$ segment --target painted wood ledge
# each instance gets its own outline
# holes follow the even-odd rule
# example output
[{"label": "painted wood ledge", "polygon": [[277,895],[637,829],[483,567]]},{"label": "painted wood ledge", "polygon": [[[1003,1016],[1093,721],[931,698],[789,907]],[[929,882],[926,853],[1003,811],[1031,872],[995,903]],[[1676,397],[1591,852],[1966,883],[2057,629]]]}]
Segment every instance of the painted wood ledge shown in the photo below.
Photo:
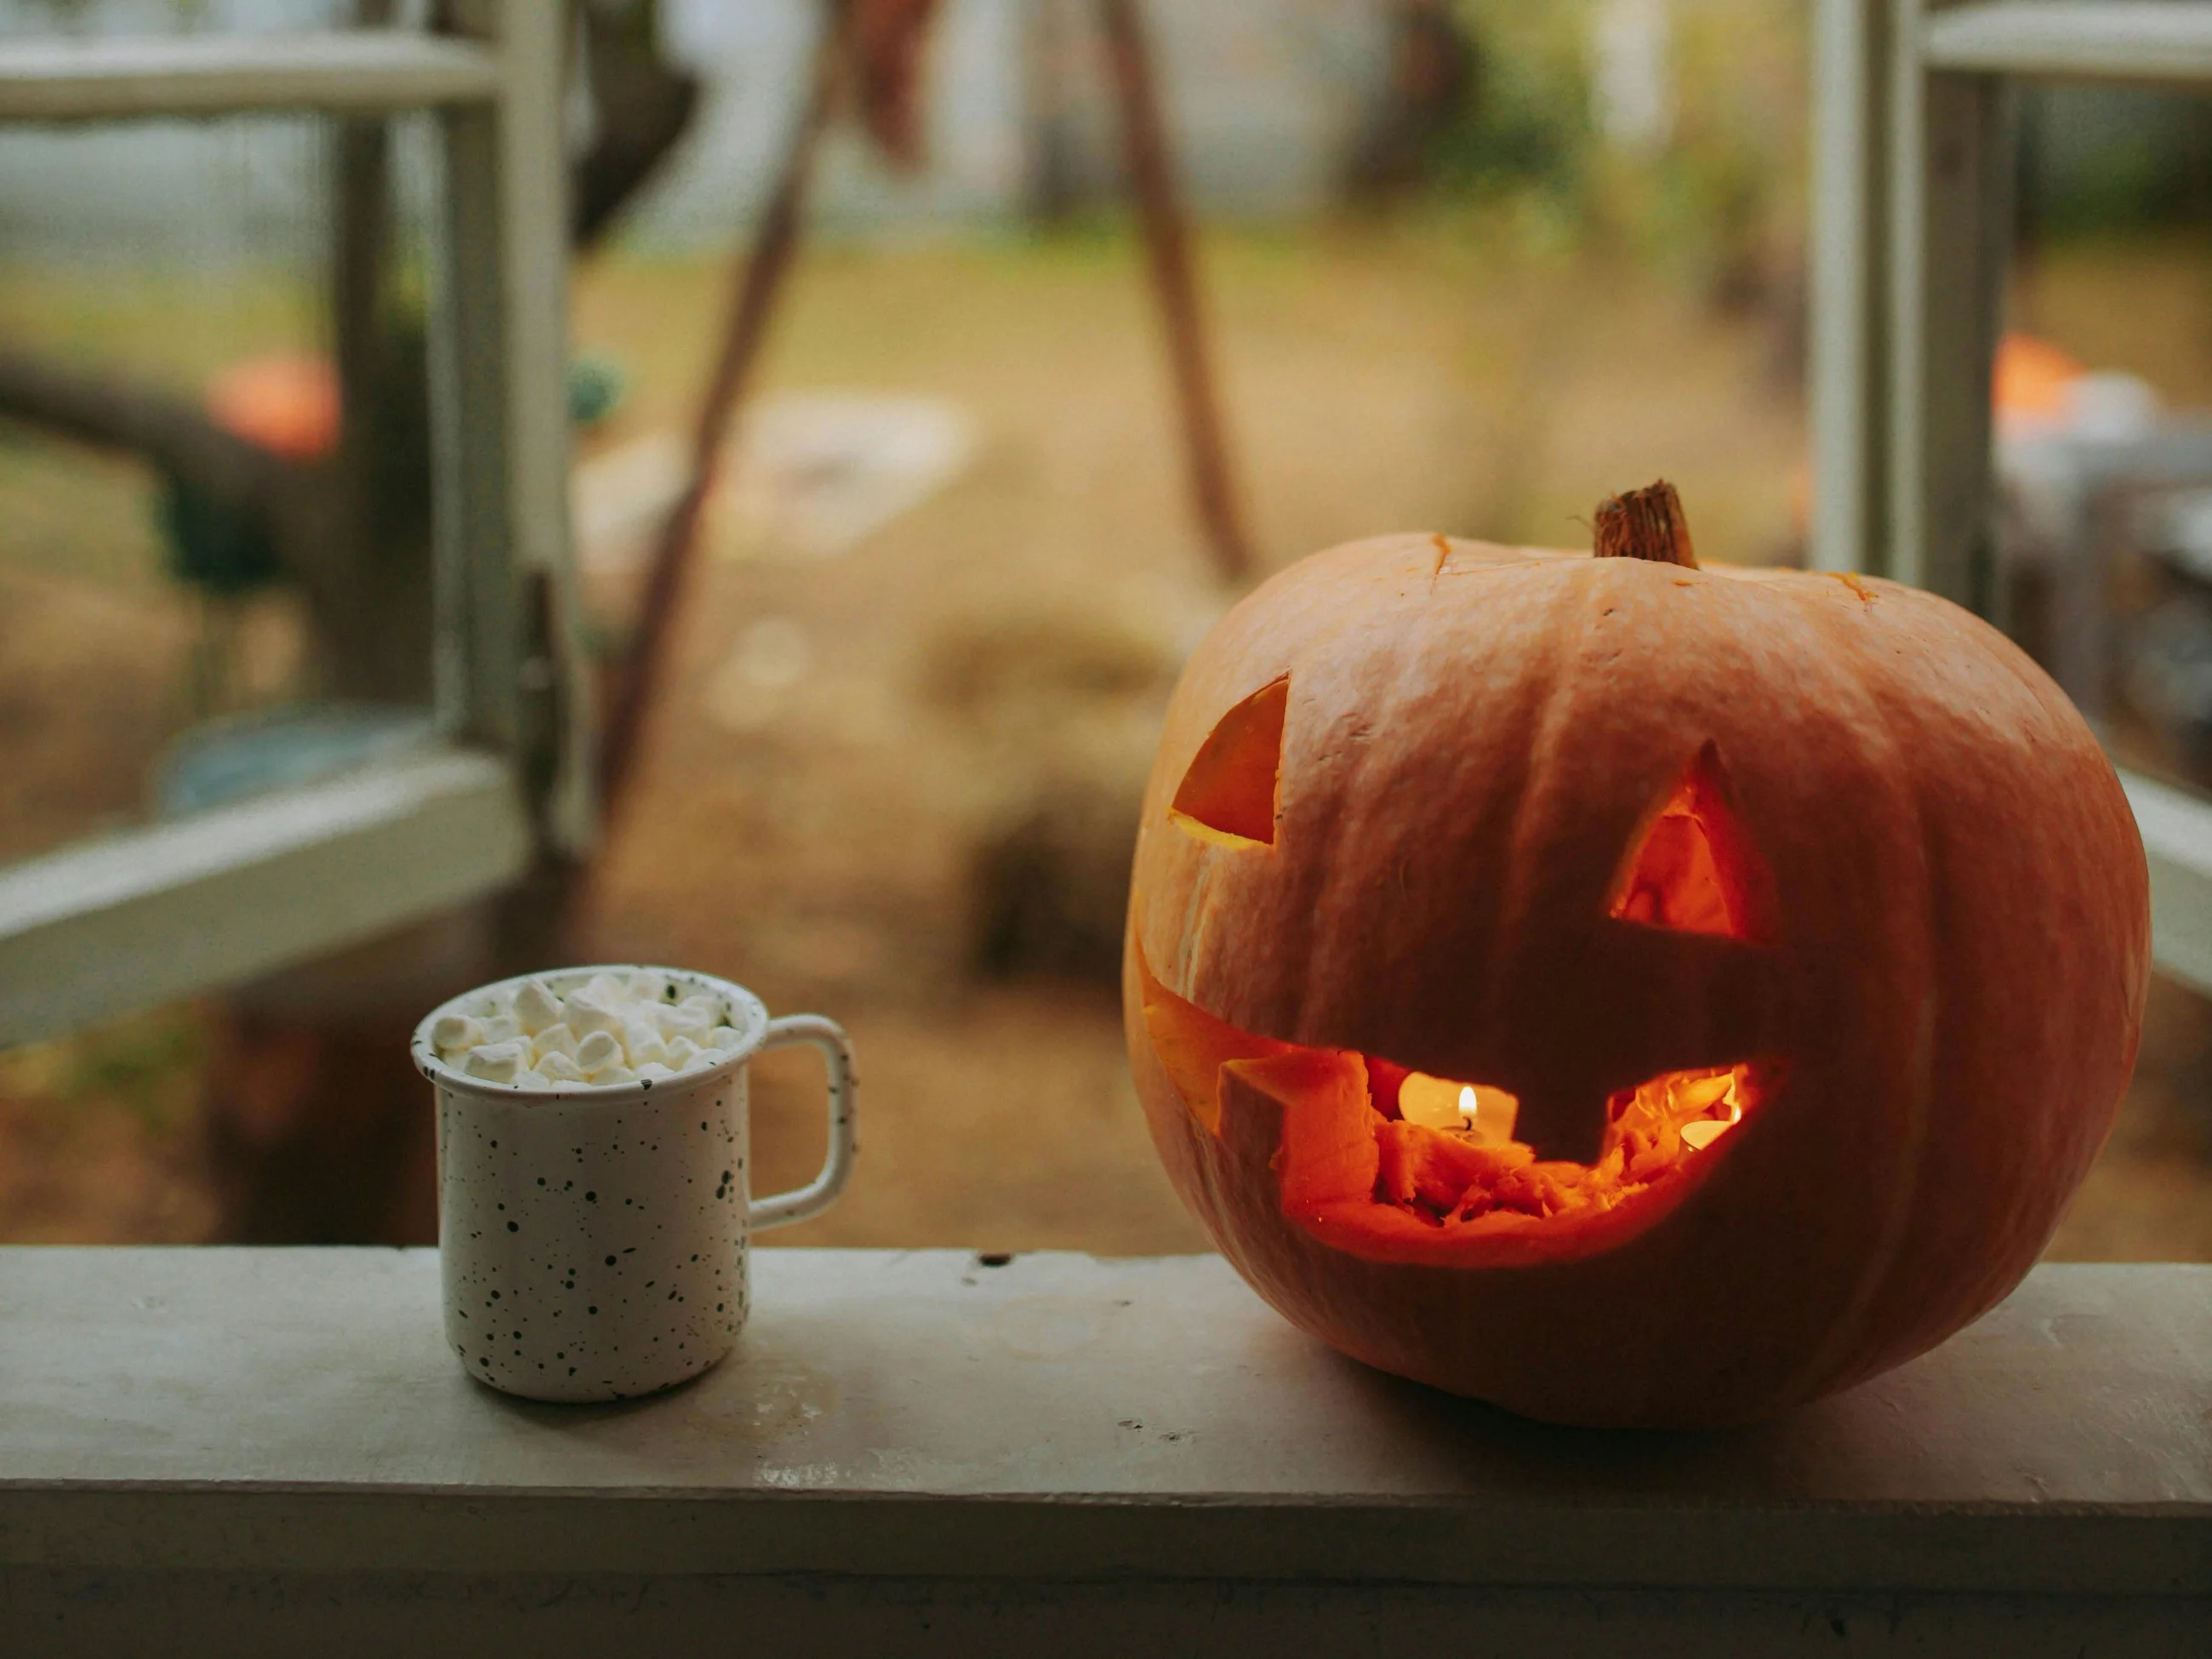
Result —
[{"label": "painted wood ledge", "polygon": [[1038,1585],[1064,1610],[1079,1583],[1176,1595],[1266,1584],[1453,1616],[1471,1593],[1497,1610],[1552,1591],[1718,1608],[1803,1607],[1846,1592],[2008,1609],[2094,1608],[2193,1643],[2212,1636],[2212,1267],[2045,1266],[2000,1310],[1933,1354],[1864,1388],[1755,1430],[1689,1437],[1549,1430],[1369,1372],[1291,1330],[1212,1256],[1116,1261],[1039,1253],[994,1267],[960,1252],[758,1251],[755,1316],[738,1354],[696,1382],[657,1398],[601,1407],[538,1407],[497,1395],[465,1377],[439,1336],[436,1256],[428,1250],[0,1249],[0,1613],[17,1633],[75,1609],[79,1635],[159,1585],[172,1601],[197,1583],[315,1585],[314,1607],[343,1605],[333,1584],[453,1584],[902,1583],[907,1608],[954,1582],[999,1610]]}]

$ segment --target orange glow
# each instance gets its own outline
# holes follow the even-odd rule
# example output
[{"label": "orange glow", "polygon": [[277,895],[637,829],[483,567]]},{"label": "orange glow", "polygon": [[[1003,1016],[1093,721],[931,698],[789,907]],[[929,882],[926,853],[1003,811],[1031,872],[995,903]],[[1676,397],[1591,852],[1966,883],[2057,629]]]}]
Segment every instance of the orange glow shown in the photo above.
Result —
[{"label": "orange glow", "polygon": [[1237,845],[1273,844],[1289,681],[1286,677],[1272,683],[1231,708],[1214,726],[1182,780],[1170,807],[1172,821],[1199,837]]},{"label": "orange glow", "polygon": [[1609,915],[1617,920],[1644,926],[1735,939],[1759,939],[1770,931],[1761,924],[1771,915],[1771,879],[1758,850],[1736,819],[1718,758],[1709,744],[1694,761],[1645,828],[1616,878]]},{"label": "orange glow", "polygon": [[2087,371],[2083,364],[2054,344],[2030,335],[2011,331],[2002,337],[1993,368],[1992,401],[1999,417],[2026,416],[2053,420],[2065,416],[2070,388]]},{"label": "orange glow", "polygon": [[335,448],[340,428],[340,393],[335,368],[326,361],[317,357],[276,355],[252,359],[221,372],[210,384],[205,401],[216,423],[276,454],[299,460],[315,460]]},{"label": "orange glow", "polygon": [[1709,836],[1697,812],[1693,788],[1686,781],[1651,824],[1632,864],[1624,886],[1611,911],[1613,917],[1650,926],[1729,937],[1735,933]]},{"label": "orange glow", "polygon": [[[1504,1090],[1412,1072],[1380,1057],[1290,1044],[1244,1033],[1166,989],[1138,956],[1145,1021],[1157,1056],[1202,1133],[1217,1139],[1224,1133],[1222,1077],[1233,1071],[1267,1085],[1287,1106],[1284,1133],[1285,1208],[1303,1216],[1318,1206],[1347,1206],[1367,1213],[1392,1211],[1449,1237],[1601,1215],[1702,1159],[1765,1098],[1778,1077],[1771,1063],[1668,1073],[1610,1097],[1599,1158],[1592,1164],[1538,1158],[1533,1147],[1511,1137],[1519,1101]],[[1300,1136],[1326,1139],[1328,1157],[1320,1158]],[[1335,1093],[1346,1087],[1354,1097],[1329,1103]]]},{"label": "orange glow", "polygon": [[[1526,1143],[1489,1139],[1473,1122],[1464,1128],[1436,1127],[1416,1091],[1411,1110],[1405,1085],[1400,1087],[1401,1117],[1376,1125],[1381,1161],[1375,1200],[1409,1210],[1437,1223],[1472,1221],[1498,1212],[1540,1218],[1608,1210],[1710,1146],[1741,1118],[1750,1089],[1747,1067],[1668,1073],[1613,1097],[1600,1158],[1595,1164],[1539,1160]],[[1501,1093],[1465,1085],[1469,1094]]]}]

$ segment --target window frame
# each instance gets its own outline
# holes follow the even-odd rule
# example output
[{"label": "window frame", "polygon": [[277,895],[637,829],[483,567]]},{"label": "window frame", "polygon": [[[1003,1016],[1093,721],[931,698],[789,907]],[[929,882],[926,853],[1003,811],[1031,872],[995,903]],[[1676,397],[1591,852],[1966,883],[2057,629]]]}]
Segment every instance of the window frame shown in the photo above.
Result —
[{"label": "window frame", "polygon": [[[2142,0],[1818,0],[1814,19],[1814,100],[1810,406],[1815,487],[1810,563],[1821,569],[1880,574],[1932,590],[1988,616],[1996,611],[1991,518],[1990,397],[2013,192],[2009,85],[2021,77],[2212,88],[2212,3],[2142,4]],[[2154,960],[2161,971],[2212,994],[2212,800],[2120,768],[2149,859]]]},{"label": "window frame", "polygon": [[157,1000],[216,988],[351,945],[512,884],[541,856],[581,857],[596,831],[589,708],[568,524],[566,9],[534,0],[459,0],[448,34],[386,27],[288,35],[0,41],[0,122],[57,122],[301,111],[370,114],[428,111],[437,125],[441,198],[430,275],[437,738],[431,746],[296,787],[66,847],[0,870],[0,1046],[45,1038]]}]

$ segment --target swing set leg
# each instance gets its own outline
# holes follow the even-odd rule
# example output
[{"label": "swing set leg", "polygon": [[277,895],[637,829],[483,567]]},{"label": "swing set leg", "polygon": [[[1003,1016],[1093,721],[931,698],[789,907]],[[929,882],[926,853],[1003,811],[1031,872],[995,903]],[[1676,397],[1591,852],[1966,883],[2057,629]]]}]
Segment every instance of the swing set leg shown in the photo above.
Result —
[{"label": "swing set leg", "polygon": [[1152,283],[1163,316],[1182,423],[1189,482],[1195,508],[1222,579],[1233,585],[1245,580],[1254,570],[1254,555],[1235,483],[1212,375],[1186,213],[1178,197],[1158,94],[1152,53],[1137,0],[1098,0],[1121,121],[1125,166],[1134,193]]}]

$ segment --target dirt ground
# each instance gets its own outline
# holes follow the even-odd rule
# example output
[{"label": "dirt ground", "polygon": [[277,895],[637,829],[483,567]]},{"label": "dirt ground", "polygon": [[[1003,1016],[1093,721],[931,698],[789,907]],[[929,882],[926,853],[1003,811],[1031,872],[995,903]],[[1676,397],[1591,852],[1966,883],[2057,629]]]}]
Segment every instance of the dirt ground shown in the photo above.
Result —
[{"label": "dirt ground", "polygon": [[[1081,974],[996,981],[975,971],[980,851],[1039,811],[1111,841],[1177,658],[1225,602],[1185,507],[1163,365],[1131,248],[1107,236],[1057,243],[824,249],[802,264],[763,387],[921,392],[957,403],[981,435],[973,464],[945,490],[847,552],[824,558],[720,538],[685,619],[637,795],[607,850],[578,957],[669,960],[739,977],[780,1010],[820,1009],[851,1027],[866,1075],[863,1164],[845,1201],[778,1242],[1164,1251],[1203,1248],[1158,1171],[1127,1076],[1112,988]],[[1602,257],[1532,250],[1497,227],[1210,237],[1206,265],[1231,428],[1260,543],[1271,566],[1351,536],[1410,528],[1571,544],[1601,495],[1663,475],[1680,484],[1705,556],[1759,562],[1791,551],[1803,424],[1784,331],[1759,314],[1726,317]],[[208,1089],[203,1016],[185,1007],[0,1060],[0,1237],[115,1239],[204,1237],[212,1211],[192,1162],[191,1124]],[[0,750],[46,808],[0,811],[0,845],[23,851],[130,808],[157,745],[172,730],[191,630],[155,583],[62,577],[0,557]],[[2212,1013],[2201,1000],[2161,987],[2128,1115],[2056,1246],[2066,1256],[2212,1258]],[[726,282],[719,263],[615,260],[583,272],[575,291],[576,342],[623,366],[629,392],[600,450],[685,422]],[[803,1180],[820,1146],[807,1061],[775,1055],[759,1067],[757,1133],[763,1187]],[[2045,272],[2036,299],[2061,338],[2069,308],[2103,317],[2110,289]],[[79,737],[59,745],[38,736],[88,685]],[[626,580],[593,580],[609,626],[621,626]]]}]

